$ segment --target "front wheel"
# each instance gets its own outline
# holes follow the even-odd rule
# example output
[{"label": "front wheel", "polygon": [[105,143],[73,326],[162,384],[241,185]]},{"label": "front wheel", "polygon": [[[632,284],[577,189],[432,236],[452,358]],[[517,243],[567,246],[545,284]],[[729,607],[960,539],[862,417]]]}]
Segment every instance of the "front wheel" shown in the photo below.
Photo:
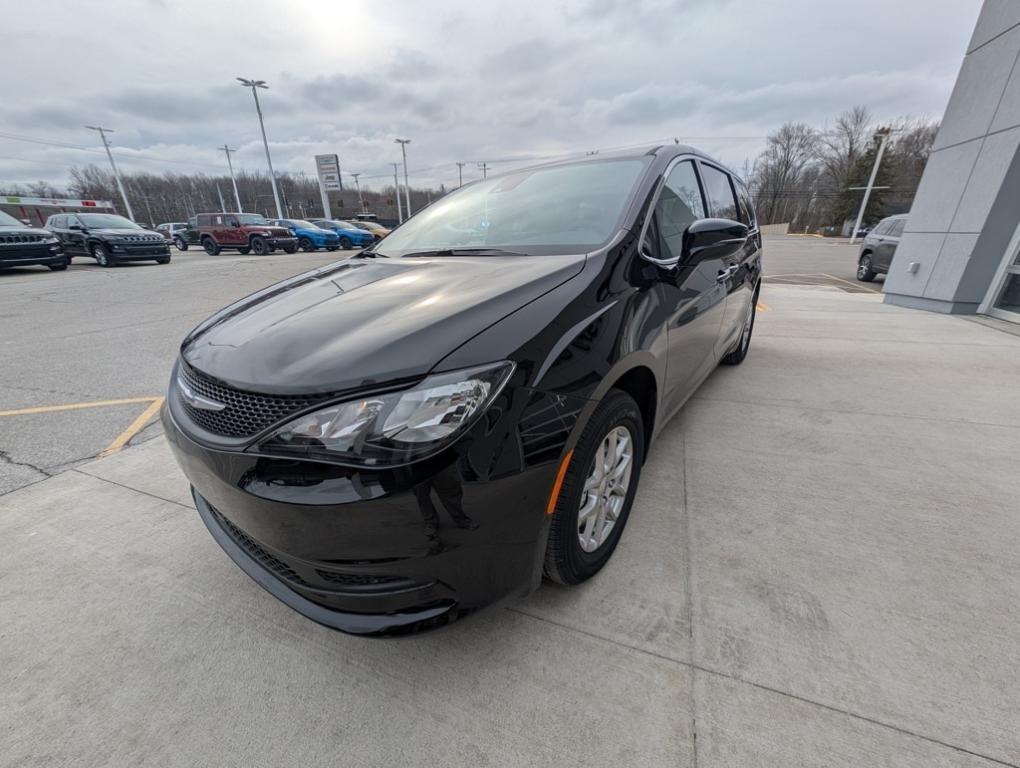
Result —
[{"label": "front wheel", "polygon": [[269,246],[267,241],[261,235],[252,237],[250,246],[252,251],[257,255],[264,255],[270,252]]},{"label": "front wheel", "polygon": [[283,247],[284,252],[288,254],[293,254],[297,251],[297,247],[293,245]]},{"label": "front wheel", "polygon": [[347,237],[340,237],[340,245],[344,250],[348,250],[352,249],[352,241]]},{"label": "front wheel", "polygon": [[315,250],[315,246],[309,237],[303,237],[299,239],[299,246],[302,250],[306,252],[310,252]]},{"label": "front wheel", "polygon": [[104,245],[100,244],[93,245],[92,254],[99,265],[105,268],[116,266],[116,259],[109,254]]},{"label": "front wheel", "polygon": [[66,258],[61,262],[47,265],[50,270],[55,271],[63,271],[67,269],[69,265],[69,259]]},{"label": "front wheel", "polygon": [[181,251],[187,251],[189,246],[187,242],[183,240],[183,238],[178,237],[174,239],[174,243],[177,249]]},{"label": "front wheel", "polygon": [[877,274],[873,268],[873,263],[870,255],[865,254],[860,258],[856,274],[857,280],[864,282],[872,282]]},{"label": "front wheel", "polygon": [[611,390],[592,415],[572,453],[555,503],[546,551],[544,569],[550,579],[562,584],[577,584],[596,574],[610,558],[624,529],[637,488],[644,456],[644,422],[639,408],[631,396],[620,390]]},{"label": "front wheel", "polygon": [[745,359],[748,353],[756,315],[757,303],[757,291],[752,297],[746,312],[739,342],[736,348],[722,358],[721,363],[728,365],[738,365]]},{"label": "front wheel", "polygon": [[159,257],[155,259],[156,263],[161,265],[170,264],[171,259],[168,255],[164,257]]},{"label": "front wheel", "polygon": [[219,245],[211,238],[204,238],[202,244],[204,249],[207,254],[213,256],[217,255],[222,251]]}]

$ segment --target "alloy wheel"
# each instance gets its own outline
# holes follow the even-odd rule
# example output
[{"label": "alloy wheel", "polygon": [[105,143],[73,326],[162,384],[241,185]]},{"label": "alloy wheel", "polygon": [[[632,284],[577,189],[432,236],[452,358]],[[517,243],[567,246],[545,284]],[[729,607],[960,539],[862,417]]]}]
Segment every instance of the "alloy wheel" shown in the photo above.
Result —
[{"label": "alloy wheel", "polygon": [[583,490],[578,512],[577,534],[582,549],[589,553],[595,552],[607,541],[623,509],[630,485],[633,462],[633,438],[629,429],[621,425],[614,428],[604,437],[595,453]]}]

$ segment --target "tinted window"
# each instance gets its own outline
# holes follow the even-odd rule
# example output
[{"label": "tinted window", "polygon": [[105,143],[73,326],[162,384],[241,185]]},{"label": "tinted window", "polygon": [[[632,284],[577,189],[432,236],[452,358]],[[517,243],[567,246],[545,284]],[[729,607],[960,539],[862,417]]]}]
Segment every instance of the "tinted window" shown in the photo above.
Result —
[{"label": "tinted window", "polygon": [[887,219],[882,221],[872,230],[872,234],[884,234],[888,233],[891,228],[892,224],[892,220]]},{"label": "tinted window", "polygon": [[62,215],[57,215],[49,218],[47,222],[47,227],[56,228],[65,228],[66,221],[66,217]]},{"label": "tinted window", "polygon": [[905,224],[905,219],[898,219],[893,222],[889,232],[890,237],[900,237],[903,232]]},{"label": "tinted window", "polygon": [[657,249],[657,258],[665,260],[680,258],[683,234],[691,223],[705,217],[705,209],[693,162],[685,161],[680,163],[671,171],[662,188],[656,205],[654,221],[648,235],[652,240],[653,251]]},{"label": "tinted window", "polygon": [[735,178],[733,180],[737,195],[737,199],[740,209],[740,216],[739,221],[746,224],[753,229],[756,225],[756,218],[750,196],[744,184]]},{"label": "tinted window", "polygon": [[198,227],[197,226],[197,218],[199,217],[191,217],[188,221],[188,226],[192,228]]},{"label": "tinted window", "polygon": [[385,240],[385,254],[443,248],[498,247],[532,253],[560,253],[593,248],[605,243],[619,229],[625,208],[647,161],[637,159],[589,161],[522,170],[476,182],[455,191],[418,213]]},{"label": "tinted window", "polygon": [[737,205],[728,174],[708,165],[702,164],[703,178],[705,189],[712,211],[714,217],[736,220],[738,216]]}]

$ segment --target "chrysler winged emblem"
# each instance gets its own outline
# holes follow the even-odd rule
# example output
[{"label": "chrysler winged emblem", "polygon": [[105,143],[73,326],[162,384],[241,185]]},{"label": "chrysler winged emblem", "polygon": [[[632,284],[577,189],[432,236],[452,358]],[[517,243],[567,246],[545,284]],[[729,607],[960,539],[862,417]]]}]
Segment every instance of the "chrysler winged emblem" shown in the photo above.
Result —
[{"label": "chrysler winged emblem", "polygon": [[208,411],[218,412],[226,409],[226,404],[205,397],[195,392],[185,381],[179,374],[177,378],[177,383],[182,399],[193,408]]}]

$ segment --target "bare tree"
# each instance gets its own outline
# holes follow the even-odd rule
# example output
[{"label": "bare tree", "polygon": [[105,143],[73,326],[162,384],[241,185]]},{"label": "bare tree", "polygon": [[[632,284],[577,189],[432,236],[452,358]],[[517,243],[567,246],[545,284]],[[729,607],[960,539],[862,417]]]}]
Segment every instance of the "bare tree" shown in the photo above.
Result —
[{"label": "bare tree", "polygon": [[802,182],[805,170],[815,157],[818,143],[817,131],[804,123],[786,123],[768,137],[766,148],[755,164],[753,179],[758,214],[765,223],[789,221],[789,216],[799,196],[803,193]]}]

